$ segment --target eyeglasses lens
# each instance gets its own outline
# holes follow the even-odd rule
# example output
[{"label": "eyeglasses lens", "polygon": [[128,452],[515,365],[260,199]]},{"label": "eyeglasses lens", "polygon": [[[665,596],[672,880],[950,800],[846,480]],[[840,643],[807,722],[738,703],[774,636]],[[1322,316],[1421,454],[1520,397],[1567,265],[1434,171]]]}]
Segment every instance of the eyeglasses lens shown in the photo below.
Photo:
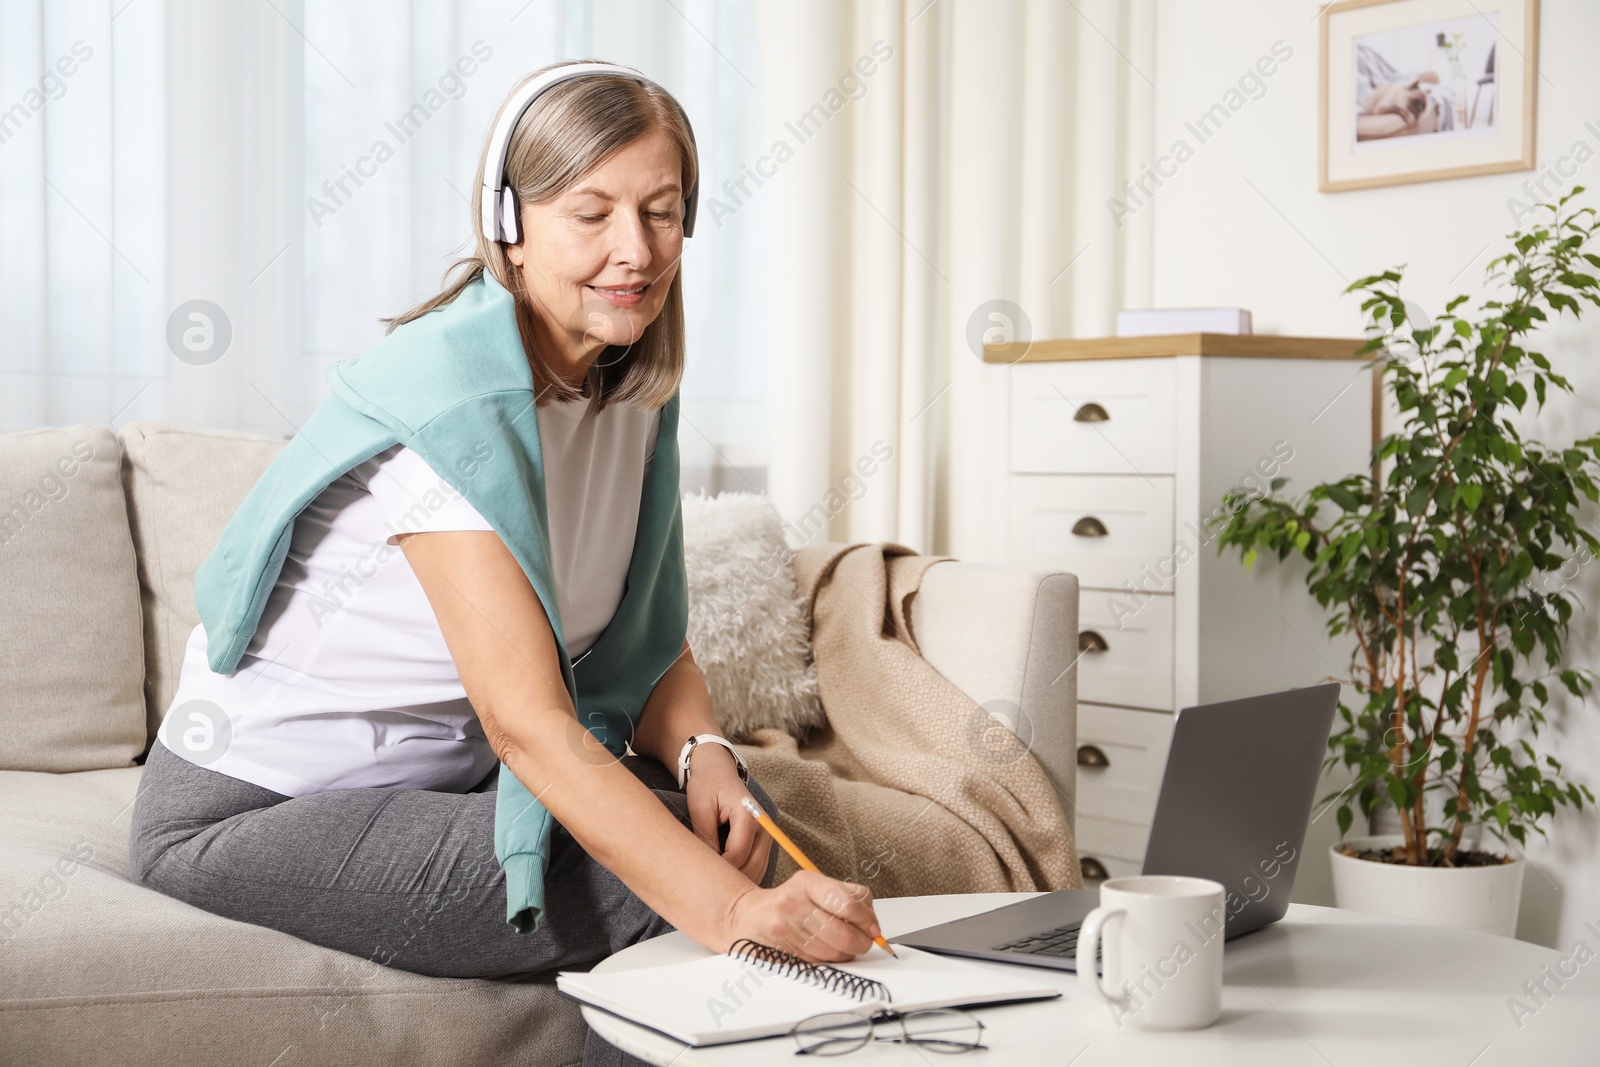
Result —
[{"label": "eyeglasses lens", "polygon": [[815,1016],[800,1022],[790,1033],[803,1054],[833,1056],[855,1051],[865,1045],[871,1036],[872,1024],[871,1019],[858,1014],[835,1013]]},{"label": "eyeglasses lens", "polygon": [[960,1053],[981,1047],[982,1024],[977,1018],[963,1012],[948,1010],[926,1010],[911,1013],[901,1018],[900,1023],[905,1040],[929,1051],[945,1053]]}]

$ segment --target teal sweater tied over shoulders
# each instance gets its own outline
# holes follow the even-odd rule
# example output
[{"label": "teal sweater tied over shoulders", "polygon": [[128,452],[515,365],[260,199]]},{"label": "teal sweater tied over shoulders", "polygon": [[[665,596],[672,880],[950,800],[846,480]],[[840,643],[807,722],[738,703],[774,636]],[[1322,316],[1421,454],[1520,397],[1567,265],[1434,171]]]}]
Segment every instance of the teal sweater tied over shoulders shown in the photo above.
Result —
[{"label": "teal sweater tied over shoulders", "polygon": [[[655,452],[643,482],[638,526],[622,599],[605,631],[574,667],[565,649],[551,563],[543,465],[531,372],[516,323],[514,296],[486,272],[451,303],[398,327],[360,358],[335,362],[325,373],[333,391],[263,473],[233,515],[195,576],[195,601],[207,638],[210,669],[232,675],[253,636],[290,546],[295,518],[331,481],[399,442],[416,452],[492,524],[526,574],[554,630],[563,679],[581,722],[612,755],[622,757],[649,694],[680,653],[687,629],[687,592],[679,492],[678,395],[663,406]],[[537,929],[544,907],[544,879],[554,818],[503,763],[499,764],[494,849],[505,874],[508,922],[522,934]]]}]

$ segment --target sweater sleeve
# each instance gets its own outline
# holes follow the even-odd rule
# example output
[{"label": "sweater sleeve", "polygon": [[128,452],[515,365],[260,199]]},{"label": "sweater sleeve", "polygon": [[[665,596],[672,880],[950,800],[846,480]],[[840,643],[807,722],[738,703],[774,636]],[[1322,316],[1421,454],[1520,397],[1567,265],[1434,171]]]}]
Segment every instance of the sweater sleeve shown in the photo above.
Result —
[{"label": "sweater sleeve", "polygon": [[549,845],[554,823],[553,816],[527,789],[505,763],[500,763],[497,791],[494,848],[506,876],[507,922],[521,934],[537,930],[544,908],[544,880],[549,858]]}]

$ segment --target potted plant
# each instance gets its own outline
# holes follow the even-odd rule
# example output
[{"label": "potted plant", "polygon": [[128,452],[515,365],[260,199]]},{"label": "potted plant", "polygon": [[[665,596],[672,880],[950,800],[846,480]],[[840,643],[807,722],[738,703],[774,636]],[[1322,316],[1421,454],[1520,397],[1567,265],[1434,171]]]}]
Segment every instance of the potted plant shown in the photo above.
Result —
[{"label": "potted plant", "polygon": [[[1600,302],[1599,257],[1584,250],[1599,224],[1593,208],[1567,209],[1580,186],[1554,204],[1539,205],[1535,219],[1487,269],[1491,295],[1471,318],[1456,312],[1469,298],[1459,295],[1430,323],[1400,297],[1400,269],[1358,279],[1345,290],[1362,294],[1371,340],[1361,349],[1399,411],[1400,427],[1373,446],[1372,470],[1316,486],[1294,501],[1278,496],[1287,479],[1274,479],[1268,493],[1228,493],[1219,550],[1238,549],[1248,569],[1262,553],[1299,554],[1308,562],[1307,589],[1329,613],[1329,636],[1349,635],[1351,667],[1327,763],[1353,776],[1347,788],[1322,799],[1336,804],[1341,836],[1382,806],[1392,806],[1399,834],[1347,839],[1333,850],[1335,890],[1339,905],[1514,935],[1523,869],[1521,847],[1561,808],[1595,802],[1589,788],[1565,778],[1559,760],[1532,747],[1560,689],[1581,700],[1594,684],[1594,672],[1563,665],[1562,655],[1576,601],[1568,583],[1600,546],[1577,513],[1582,500],[1600,500],[1600,434],[1554,449],[1520,434],[1517,415],[1573,387],[1532,344],[1540,323]],[[1480,839],[1483,828],[1504,847]]]}]

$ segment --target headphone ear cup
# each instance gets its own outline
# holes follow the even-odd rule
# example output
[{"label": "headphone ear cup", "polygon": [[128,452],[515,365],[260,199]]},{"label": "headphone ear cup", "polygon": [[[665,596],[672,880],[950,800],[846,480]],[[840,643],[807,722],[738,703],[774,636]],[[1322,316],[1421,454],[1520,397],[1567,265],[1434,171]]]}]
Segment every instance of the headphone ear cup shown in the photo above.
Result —
[{"label": "headphone ear cup", "polygon": [[508,186],[501,189],[500,226],[502,233],[502,240],[508,243],[518,243],[520,239],[520,228],[515,195],[513,190]]}]

